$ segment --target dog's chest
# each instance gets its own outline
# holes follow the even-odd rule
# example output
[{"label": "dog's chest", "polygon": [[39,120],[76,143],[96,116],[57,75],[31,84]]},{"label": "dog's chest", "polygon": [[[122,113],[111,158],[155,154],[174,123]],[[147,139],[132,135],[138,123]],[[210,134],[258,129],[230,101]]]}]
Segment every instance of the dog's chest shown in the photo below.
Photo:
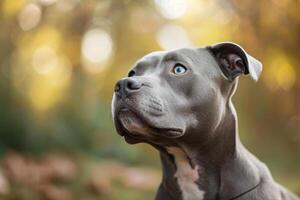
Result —
[{"label": "dog's chest", "polygon": [[199,178],[199,174],[198,172],[199,166],[196,165],[193,169],[188,159],[185,154],[181,149],[175,147],[171,147],[167,149],[169,153],[173,155],[175,160],[175,162],[177,169],[176,173],[173,175],[177,178],[177,182],[182,193],[182,196],[183,200],[203,200],[204,198],[204,191],[201,191],[196,183],[196,182]]}]

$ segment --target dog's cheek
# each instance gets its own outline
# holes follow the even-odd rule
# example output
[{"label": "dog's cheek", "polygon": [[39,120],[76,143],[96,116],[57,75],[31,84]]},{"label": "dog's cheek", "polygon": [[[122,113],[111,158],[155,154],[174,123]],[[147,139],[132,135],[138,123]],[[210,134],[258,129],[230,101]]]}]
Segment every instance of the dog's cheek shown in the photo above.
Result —
[{"label": "dog's cheek", "polygon": [[222,96],[220,92],[212,90],[206,90],[199,94],[198,93],[198,97],[193,100],[193,106],[191,109],[192,112],[195,116],[196,120],[193,124],[197,125],[197,129],[206,132],[210,132],[216,129],[220,123],[222,118],[223,115],[224,117],[224,112],[225,108]]},{"label": "dog's cheek", "polygon": [[221,95],[222,94],[218,94],[216,95],[211,107],[213,113],[212,116],[213,117],[211,127],[212,131],[215,131],[219,126],[222,122],[222,118],[223,119],[225,115],[226,103]]}]

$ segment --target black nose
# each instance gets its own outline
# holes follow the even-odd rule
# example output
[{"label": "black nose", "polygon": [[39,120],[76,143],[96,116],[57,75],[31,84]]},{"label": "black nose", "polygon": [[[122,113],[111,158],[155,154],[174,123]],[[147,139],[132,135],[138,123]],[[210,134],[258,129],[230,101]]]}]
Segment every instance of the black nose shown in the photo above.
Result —
[{"label": "black nose", "polygon": [[117,82],[115,86],[115,92],[118,94],[123,94],[121,93],[128,94],[135,91],[140,89],[142,87],[142,83],[134,79],[130,78],[125,78],[127,79],[123,79]]}]

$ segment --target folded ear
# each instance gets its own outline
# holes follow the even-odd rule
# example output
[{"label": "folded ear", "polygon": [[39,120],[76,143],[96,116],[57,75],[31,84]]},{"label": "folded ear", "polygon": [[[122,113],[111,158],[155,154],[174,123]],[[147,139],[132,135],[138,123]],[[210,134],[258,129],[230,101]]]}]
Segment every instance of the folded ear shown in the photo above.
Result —
[{"label": "folded ear", "polygon": [[257,60],[251,56],[247,54],[245,50],[243,48],[236,44],[228,42],[223,42],[225,43],[218,43],[214,45],[206,47],[211,51],[211,52],[217,61],[222,71],[227,78],[231,81],[235,79],[238,76],[242,74],[250,74],[251,78],[257,81],[261,73],[262,69],[262,64]]}]

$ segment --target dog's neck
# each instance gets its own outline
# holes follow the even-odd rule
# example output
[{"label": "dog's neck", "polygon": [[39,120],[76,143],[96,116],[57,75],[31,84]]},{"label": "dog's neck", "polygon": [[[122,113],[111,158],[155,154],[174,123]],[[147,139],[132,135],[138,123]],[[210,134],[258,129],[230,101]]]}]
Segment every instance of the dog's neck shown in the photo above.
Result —
[{"label": "dog's neck", "polygon": [[226,200],[242,193],[254,186],[260,181],[258,176],[257,169],[252,160],[251,156],[240,142],[237,131],[237,123],[234,109],[232,105],[230,110],[224,117],[223,121],[215,131],[216,137],[205,145],[201,146],[197,145],[201,142],[196,140],[180,143],[175,147],[168,147],[160,151],[163,169],[163,188],[175,199],[181,199],[185,200],[192,199],[219,199],[219,196]]}]

